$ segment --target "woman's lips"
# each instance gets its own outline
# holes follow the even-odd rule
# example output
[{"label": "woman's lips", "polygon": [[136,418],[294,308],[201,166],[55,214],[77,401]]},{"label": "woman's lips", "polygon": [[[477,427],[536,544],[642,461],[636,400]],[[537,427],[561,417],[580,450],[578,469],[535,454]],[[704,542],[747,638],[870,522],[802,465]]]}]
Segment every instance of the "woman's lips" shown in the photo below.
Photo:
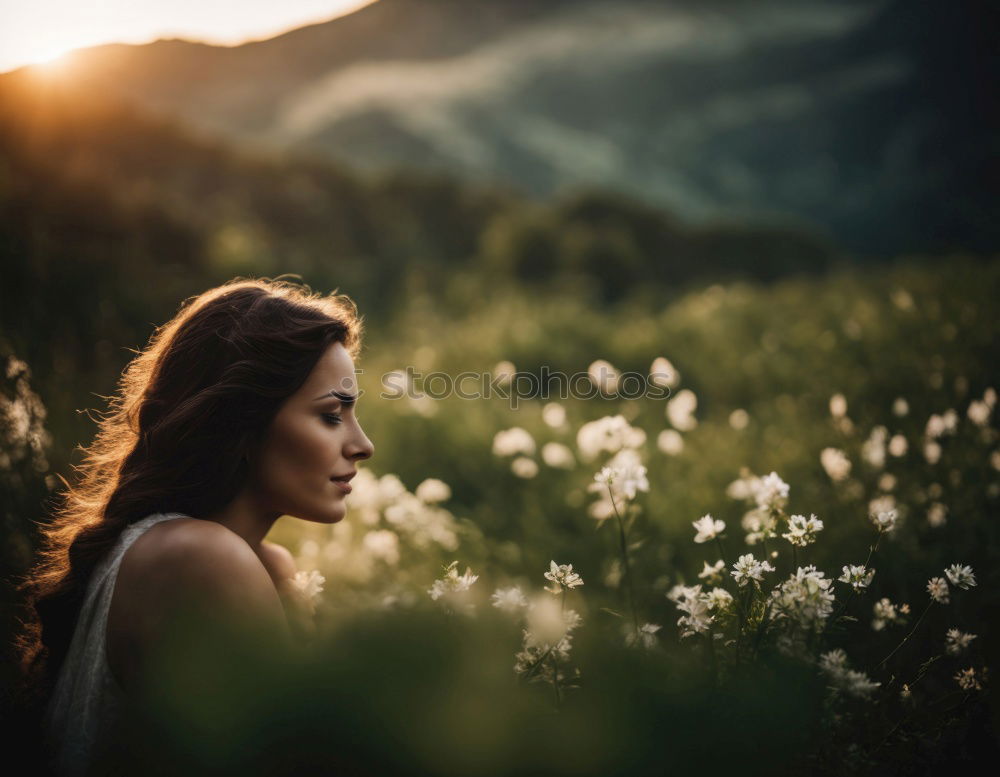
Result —
[{"label": "woman's lips", "polygon": [[331,479],[333,483],[339,487],[344,493],[348,494],[352,492],[352,487],[348,481],[342,480]]}]

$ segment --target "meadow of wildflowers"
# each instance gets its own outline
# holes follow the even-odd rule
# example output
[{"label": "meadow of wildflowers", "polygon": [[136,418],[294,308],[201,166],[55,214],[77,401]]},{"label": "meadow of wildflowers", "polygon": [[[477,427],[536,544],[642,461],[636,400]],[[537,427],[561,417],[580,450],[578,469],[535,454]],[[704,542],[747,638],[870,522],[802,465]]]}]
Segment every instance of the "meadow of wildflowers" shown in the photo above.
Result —
[{"label": "meadow of wildflowers", "polygon": [[[348,520],[322,535],[288,537],[302,568],[317,568],[328,580],[317,616],[343,637],[341,623],[361,606],[382,608],[386,618],[441,617],[481,647],[474,669],[498,684],[501,670],[523,695],[503,697],[513,710],[526,703],[531,715],[558,714],[551,755],[579,735],[597,749],[575,773],[650,773],[672,751],[676,765],[710,764],[762,773],[807,768],[819,774],[846,770],[918,773],[951,759],[990,751],[990,679],[998,549],[995,516],[1000,484],[994,365],[982,359],[994,345],[976,326],[986,311],[967,298],[947,321],[936,297],[928,309],[917,284],[890,275],[882,289],[863,289],[854,300],[797,298],[785,287],[756,309],[740,287],[710,289],[681,302],[658,325],[679,335],[717,326],[712,318],[758,317],[753,341],[737,342],[734,353],[665,353],[629,341],[618,339],[621,356],[581,365],[603,397],[613,392],[614,377],[639,360],[650,379],[672,389],[667,399],[577,401],[543,396],[515,410],[494,401],[399,405],[394,438],[431,446],[416,457],[390,452],[403,470],[423,472],[411,494],[395,475],[362,475]],[[774,307],[784,296],[822,311],[804,319],[813,336],[782,333]],[[513,772],[540,764],[506,741],[516,726],[495,710],[507,722],[493,755]],[[647,711],[667,715],[662,742],[645,730],[621,693],[627,688]],[[767,725],[754,737],[732,731],[750,720],[784,721],[783,748],[765,738],[779,736]],[[745,375],[727,373],[726,363],[770,378],[770,384],[749,386]],[[511,354],[493,369],[511,376],[528,358]],[[901,356],[895,342],[915,336],[930,344]],[[696,715],[727,744],[677,719]],[[840,347],[867,363],[867,374],[834,353]],[[630,321],[621,325],[642,341],[647,330]],[[747,766],[742,759],[756,748],[766,760]],[[429,443],[417,442],[419,428],[438,430]],[[628,720],[629,735],[605,716]],[[446,355],[423,352],[429,365]]]},{"label": "meadow of wildflowers", "polygon": [[[736,282],[693,291],[672,302],[596,311],[570,298],[502,297],[470,309],[458,320],[417,304],[392,325],[393,342],[372,331],[362,365],[360,415],[378,451],[355,479],[346,519],[330,527],[282,518],[270,538],[291,548],[300,570],[289,593],[300,601],[306,658],[275,672],[273,647],[265,640],[221,653],[208,682],[188,679],[165,658],[155,691],[178,716],[141,720],[167,758],[228,759],[250,774],[277,773],[291,752],[298,767],[318,773],[623,775],[672,773],[938,774],[943,766],[997,754],[992,696],[1000,558],[1000,440],[997,399],[1000,330],[993,314],[1000,266],[959,264],[947,274],[911,266],[759,288]],[[511,382],[544,366],[586,375],[595,394],[586,400],[537,391],[514,408],[506,398],[379,399],[380,379],[407,366],[456,373],[474,367]],[[627,373],[640,373],[667,396],[618,399],[614,390]],[[221,691],[208,707],[203,701],[209,688]]]}]

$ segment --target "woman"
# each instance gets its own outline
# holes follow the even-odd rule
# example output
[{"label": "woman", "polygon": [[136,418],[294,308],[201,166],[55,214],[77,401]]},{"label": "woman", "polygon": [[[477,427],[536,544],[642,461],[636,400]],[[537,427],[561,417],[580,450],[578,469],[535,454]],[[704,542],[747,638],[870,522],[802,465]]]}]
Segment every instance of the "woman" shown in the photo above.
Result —
[{"label": "woman", "polygon": [[97,752],[105,750],[129,697],[140,689],[145,666],[183,607],[195,603],[205,611],[267,624],[290,642],[292,633],[281,600],[296,569],[288,551],[263,539],[282,514],[320,523],[334,523],[345,517],[345,499],[358,462],[374,452],[354,413],[357,397],[353,359],[360,347],[361,323],[353,303],[346,296],[321,296],[282,280],[235,280],[193,298],[151,338],[150,345],[131,362],[89,448],[54,520],[43,529],[44,543],[37,564],[22,585],[35,618],[20,640],[25,669],[41,706],[58,774],[83,773]]}]

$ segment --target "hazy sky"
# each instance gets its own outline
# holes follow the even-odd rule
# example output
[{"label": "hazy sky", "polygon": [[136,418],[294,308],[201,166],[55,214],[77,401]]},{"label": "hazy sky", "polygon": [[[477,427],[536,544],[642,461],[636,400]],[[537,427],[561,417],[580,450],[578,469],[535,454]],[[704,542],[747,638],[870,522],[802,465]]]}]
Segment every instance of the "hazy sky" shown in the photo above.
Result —
[{"label": "hazy sky", "polygon": [[305,24],[325,20],[366,4],[372,0],[0,0],[0,73],[25,64],[48,60],[74,48],[113,42],[144,43],[163,37],[179,37],[223,44],[233,44],[269,37]]}]

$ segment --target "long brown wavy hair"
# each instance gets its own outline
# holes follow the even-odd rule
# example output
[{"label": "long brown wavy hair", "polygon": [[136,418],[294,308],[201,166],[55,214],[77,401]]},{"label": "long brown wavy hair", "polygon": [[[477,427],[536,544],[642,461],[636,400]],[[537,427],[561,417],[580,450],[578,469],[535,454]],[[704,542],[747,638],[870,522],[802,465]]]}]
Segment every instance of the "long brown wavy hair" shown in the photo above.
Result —
[{"label": "long brown wavy hair", "polygon": [[83,449],[83,463],[75,467],[76,485],[61,479],[66,488],[58,497],[53,519],[41,527],[41,543],[35,563],[17,587],[24,592],[25,614],[15,645],[21,664],[21,700],[37,713],[47,700],[71,642],[90,573],[128,525],[155,512],[180,512],[197,518],[224,507],[239,493],[247,475],[248,457],[285,400],[302,385],[329,344],[340,341],[354,357],[360,349],[362,323],[354,303],[345,295],[322,295],[280,278],[236,279],[184,301],[175,317],[153,333],[148,344],[126,367],[106,410],[98,414],[98,430],[92,443]]}]

